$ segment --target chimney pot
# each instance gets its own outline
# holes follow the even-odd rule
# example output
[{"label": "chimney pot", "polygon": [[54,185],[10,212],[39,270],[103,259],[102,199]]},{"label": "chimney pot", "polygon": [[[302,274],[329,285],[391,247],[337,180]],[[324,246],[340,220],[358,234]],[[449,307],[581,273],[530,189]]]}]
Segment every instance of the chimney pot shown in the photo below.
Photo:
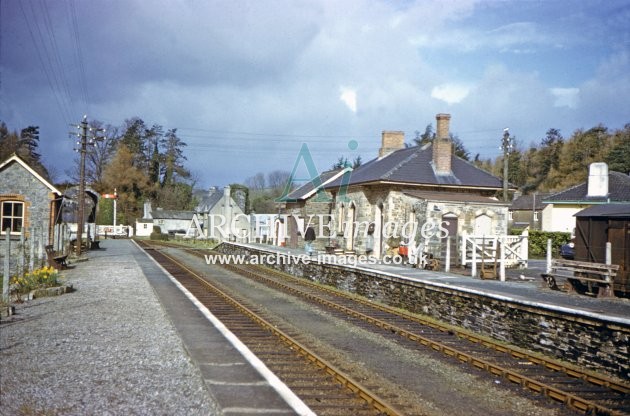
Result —
[{"label": "chimney pot", "polygon": [[404,131],[382,131],[382,145],[379,151],[379,157],[383,157],[397,150],[404,148]]},{"label": "chimney pot", "polygon": [[437,125],[437,134],[432,144],[433,152],[433,165],[437,174],[451,174],[452,172],[451,166],[452,146],[449,131],[450,114],[441,113],[436,115]]}]

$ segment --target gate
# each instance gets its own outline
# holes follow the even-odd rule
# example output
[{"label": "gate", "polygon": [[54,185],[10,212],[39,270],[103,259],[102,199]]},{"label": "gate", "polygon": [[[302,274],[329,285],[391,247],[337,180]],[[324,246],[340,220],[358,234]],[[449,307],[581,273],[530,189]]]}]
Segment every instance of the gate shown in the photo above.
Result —
[{"label": "gate", "polygon": [[[526,268],[528,260],[528,230],[524,230],[522,234],[517,236],[509,235],[494,235],[490,236],[466,235],[462,235],[460,243],[461,265],[464,267],[471,267],[471,276],[476,276],[478,268],[491,265],[499,269],[500,279],[505,281],[505,268]],[[482,275],[486,271],[482,269]]]}]

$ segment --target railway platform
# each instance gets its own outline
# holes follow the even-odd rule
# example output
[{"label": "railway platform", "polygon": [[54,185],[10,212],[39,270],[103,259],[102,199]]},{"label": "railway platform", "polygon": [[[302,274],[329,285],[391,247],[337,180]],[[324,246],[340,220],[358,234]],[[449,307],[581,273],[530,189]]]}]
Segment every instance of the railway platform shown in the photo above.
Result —
[{"label": "railway platform", "polygon": [[59,297],[37,299],[17,306],[15,315],[0,322],[0,414],[174,414],[199,415],[218,414],[233,415],[259,413],[279,415],[310,414],[309,409],[276,379],[268,375],[237,340],[232,339],[220,323],[208,324],[212,317],[196,306],[159,265],[138,248],[132,240],[105,240],[100,250],[89,251],[89,261],[72,264],[61,276],[77,290]]},{"label": "railway platform", "polygon": [[[505,301],[515,301],[521,304],[572,313],[609,321],[613,321],[626,325],[630,325],[630,299],[614,298],[595,298],[587,296],[551,290],[544,285],[540,275],[545,269],[545,260],[534,260],[528,269],[520,270],[508,270],[506,281],[481,279],[459,273],[450,273],[412,268],[408,265],[402,265],[361,262],[355,264],[346,264],[342,266],[352,269],[360,269],[403,278],[461,291],[484,295]],[[278,253],[297,256],[305,254],[303,250],[262,244],[230,243],[270,253]],[[320,261],[326,263],[315,255],[309,260],[315,262]]]}]

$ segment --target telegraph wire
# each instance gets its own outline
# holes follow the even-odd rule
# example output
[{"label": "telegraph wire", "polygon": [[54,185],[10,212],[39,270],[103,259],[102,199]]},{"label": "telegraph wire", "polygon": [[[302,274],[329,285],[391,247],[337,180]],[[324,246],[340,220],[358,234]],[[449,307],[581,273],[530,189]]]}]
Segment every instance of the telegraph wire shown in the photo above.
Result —
[{"label": "telegraph wire", "polygon": [[[72,93],[71,95],[68,79],[63,68],[64,68],[59,51],[58,45],[50,16],[48,7],[44,0],[39,0],[43,18],[43,24],[48,36],[41,40],[47,39],[51,47],[52,56],[56,64],[56,69],[58,73],[59,79],[71,107],[72,109]],[[51,66],[51,70],[55,71],[55,66]]]},{"label": "telegraph wire", "polygon": [[90,110],[90,99],[87,85],[85,68],[80,39],[80,34],[76,9],[76,4],[74,0],[69,0],[68,7],[69,5],[71,20],[71,32],[75,45],[75,56],[77,60],[79,71],[79,83],[80,89],[86,110],[89,114]]},{"label": "telegraph wire", "polygon": [[[39,35],[39,40],[45,53],[44,54],[48,61],[50,72],[51,72],[53,81],[55,82],[59,92],[62,103],[63,103],[68,114],[72,114],[72,101],[67,82],[65,82],[66,86],[64,90],[64,85],[65,76],[63,75],[62,66],[58,58],[56,66],[46,41],[46,38],[43,33],[37,13],[33,5],[33,1],[29,1],[28,3],[30,7],[32,15],[32,20]],[[53,56],[57,52],[56,56],[58,56],[58,52],[53,49],[52,52]]]},{"label": "telegraph wire", "polygon": [[71,119],[69,110],[65,107],[62,99],[60,98],[58,88],[55,88],[55,84],[45,63],[38,43],[32,28],[31,23],[24,8],[22,1],[18,1],[19,6],[24,18],[26,26],[30,35],[43,72],[48,82],[49,87],[56,102],[60,114],[64,120],[68,124]]}]

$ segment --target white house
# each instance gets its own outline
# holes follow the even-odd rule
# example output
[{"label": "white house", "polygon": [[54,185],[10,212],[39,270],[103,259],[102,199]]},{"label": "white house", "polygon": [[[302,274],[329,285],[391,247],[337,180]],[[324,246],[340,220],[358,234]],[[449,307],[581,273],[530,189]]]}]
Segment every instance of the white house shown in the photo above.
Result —
[{"label": "white house", "polygon": [[542,231],[574,232],[576,224],[575,214],[584,209],[594,205],[622,203],[630,203],[630,176],[626,174],[608,170],[607,163],[599,162],[590,164],[588,180],[580,184],[549,196],[542,201],[544,205],[542,227]]},{"label": "white house", "polygon": [[245,197],[243,191],[238,190],[232,194],[231,186],[226,186],[221,190],[216,187],[211,187],[204,195],[199,195],[200,202],[194,211],[199,215],[202,224],[204,236],[210,239],[215,239],[221,241],[246,241],[251,231],[250,219],[245,213]]}]

